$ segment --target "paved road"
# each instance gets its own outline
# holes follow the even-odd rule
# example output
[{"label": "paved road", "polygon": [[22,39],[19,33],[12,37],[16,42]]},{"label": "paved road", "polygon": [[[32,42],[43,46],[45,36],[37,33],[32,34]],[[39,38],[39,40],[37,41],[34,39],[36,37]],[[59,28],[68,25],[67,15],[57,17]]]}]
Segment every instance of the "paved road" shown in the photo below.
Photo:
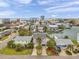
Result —
[{"label": "paved road", "polygon": [[13,56],[9,55],[0,55],[0,59],[79,59],[79,56],[71,56],[63,57],[65,56],[61,57],[60,55],[60,57],[56,56],[50,56],[52,57],[46,56],[32,56],[20,55],[11,55]]},{"label": "paved road", "polygon": [[3,41],[2,42],[1,44],[0,42],[0,49],[4,48],[11,39],[17,35],[13,33],[14,34],[9,35],[9,37]]}]

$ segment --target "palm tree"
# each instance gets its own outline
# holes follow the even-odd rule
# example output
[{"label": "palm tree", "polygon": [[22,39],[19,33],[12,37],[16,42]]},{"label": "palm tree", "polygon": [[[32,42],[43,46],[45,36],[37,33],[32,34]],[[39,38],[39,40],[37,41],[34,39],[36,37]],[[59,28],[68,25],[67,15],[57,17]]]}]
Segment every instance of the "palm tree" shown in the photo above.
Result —
[{"label": "palm tree", "polygon": [[45,25],[43,29],[44,31],[45,33],[47,31],[47,27]]}]

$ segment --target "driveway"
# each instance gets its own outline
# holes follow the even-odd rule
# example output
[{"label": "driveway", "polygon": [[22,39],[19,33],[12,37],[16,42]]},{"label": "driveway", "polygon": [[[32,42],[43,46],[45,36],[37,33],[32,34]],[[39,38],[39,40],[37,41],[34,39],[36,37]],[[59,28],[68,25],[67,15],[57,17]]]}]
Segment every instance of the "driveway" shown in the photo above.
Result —
[{"label": "driveway", "polygon": [[37,55],[36,48],[34,48],[32,54],[32,56],[36,56]]},{"label": "driveway", "polygon": [[14,34],[9,35],[9,37],[0,43],[0,49],[4,48],[10,40],[14,38],[16,35],[17,34],[12,33]]},{"label": "driveway", "polygon": [[48,55],[46,53],[46,47],[42,47],[42,55],[44,56]]}]

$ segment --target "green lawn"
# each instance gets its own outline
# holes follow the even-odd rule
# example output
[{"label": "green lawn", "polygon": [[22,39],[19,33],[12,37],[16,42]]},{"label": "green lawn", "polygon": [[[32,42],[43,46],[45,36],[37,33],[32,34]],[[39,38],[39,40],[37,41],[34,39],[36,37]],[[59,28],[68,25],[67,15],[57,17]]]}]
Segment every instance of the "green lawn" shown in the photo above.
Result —
[{"label": "green lawn", "polygon": [[32,49],[28,49],[18,52],[16,50],[8,48],[9,47],[6,47],[0,50],[0,54],[11,55],[31,55],[32,53]]},{"label": "green lawn", "polygon": [[73,44],[77,45],[78,43],[76,39],[74,39],[70,40],[74,43]]},{"label": "green lawn", "polygon": [[8,36],[4,36],[1,40],[0,38],[0,41],[2,41],[8,38]]}]

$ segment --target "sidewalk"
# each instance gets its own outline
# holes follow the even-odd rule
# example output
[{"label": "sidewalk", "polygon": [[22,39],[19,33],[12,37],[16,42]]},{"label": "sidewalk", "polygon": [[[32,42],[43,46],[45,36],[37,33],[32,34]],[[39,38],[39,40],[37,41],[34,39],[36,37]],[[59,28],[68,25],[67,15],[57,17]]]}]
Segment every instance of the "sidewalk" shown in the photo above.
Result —
[{"label": "sidewalk", "polygon": [[32,56],[36,56],[37,55],[36,50],[36,48],[34,48],[33,51]]},{"label": "sidewalk", "polygon": [[42,50],[42,55],[44,56],[48,55],[46,53],[46,47],[43,47]]}]

